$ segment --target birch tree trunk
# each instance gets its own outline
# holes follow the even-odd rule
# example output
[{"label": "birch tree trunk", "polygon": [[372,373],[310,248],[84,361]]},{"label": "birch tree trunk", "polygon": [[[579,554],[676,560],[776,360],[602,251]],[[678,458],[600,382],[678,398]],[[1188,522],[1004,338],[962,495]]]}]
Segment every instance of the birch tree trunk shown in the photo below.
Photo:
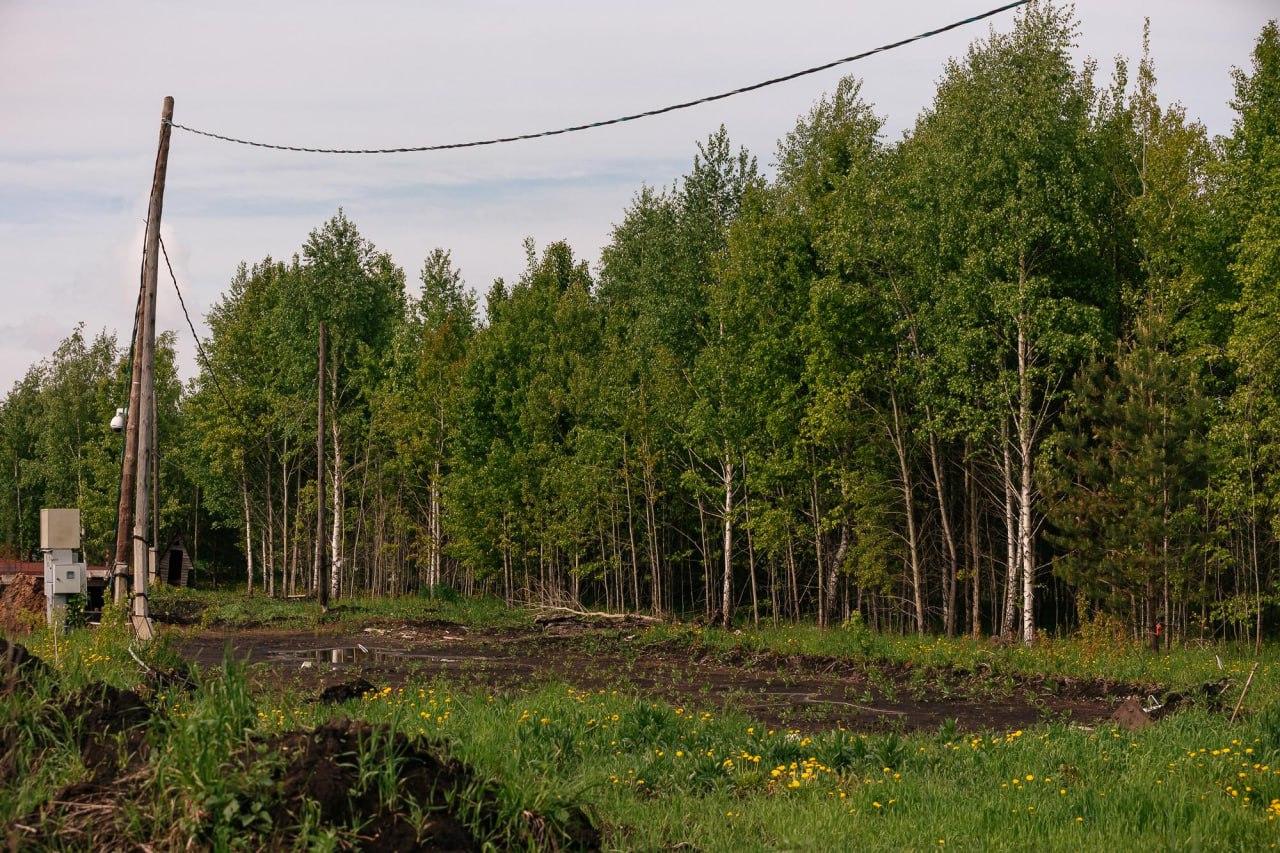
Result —
[{"label": "birch tree trunk", "polygon": [[655,615],[661,615],[663,611],[661,568],[661,558],[658,539],[658,527],[656,517],[656,486],[651,468],[646,462],[644,469],[644,481],[647,545],[649,553],[651,612]]},{"label": "birch tree trunk", "polygon": [[699,519],[699,531],[702,554],[704,589],[704,605],[705,617],[708,622],[712,622],[712,596],[710,591],[711,577],[709,548],[706,533],[705,511],[703,498],[700,493],[697,499]]},{"label": "birch tree trunk", "polygon": [[1012,461],[1008,433],[1008,425],[1007,420],[1003,427],[1001,474],[1004,488],[1004,509],[1006,533],[1006,583],[1000,631],[1005,636],[1013,636],[1019,580],[1022,564],[1017,528],[1016,494],[1013,487],[1012,474]]},{"label": "birch tree trunk", "polygon": [[1022,565],[1022,641],[1029,645],[1034,641],[1034,600],[1035,562],[1032,521],[1033,457],[1033,436],[1029,368],[1029,345],[1026,334],[1026,314],[1019,314],[1018,333],[1019,404],[1018,409],[1019,422],[1017,428],[1021,457],[1020,461],[1021,473],[1019,501],[1019,547]]},{"label": "birch tree trunk", "polygon": [[289,493],[288,444],[286,435],[281,461],[282,504],[281,509],[281,585],[283,593],[286,597],[292,593],[292,579],[289,573]]},{"label": "birch tree trunk", "polygon": [[442,583],[442,535],[440,493],[441,468],[438,458],[433,467],[433,473],[430,488],[429,521],[429,539],[431,551],[428,563],[428,587],[434,589]]},{"label": "birch tree trunk", "polygon": [[909,565],[913,588],[913,600],[917,633],[925,634],[924,582],[920,560],[914,509],[914,492],[910,466],[907,454],[906,439],[895,394],[891,392],[890,397],[892,417],[891,439],[899,462],[899,471],[906,521]]},{"label": "birch tree trunk", "polygon": [[835,606],[838,600],[835,594],[839,570],[847,554],[850,541],[848,524],[840,524],[840,537],[835,552],[827,559],[826,578],[826,588],[827,592],[825,612],[821,621],[824,627],[830,625],[835,611]]},{"label": "birch tree trunk", "polygon": [[274,543],[275,531],[274,508],[272,488],[271,466],[266,464],[266,501],[267,515],[266,528],[264,532],[264,553],[263,562],[264,584],[267,595],[271,597],[275,596],[275,547]]},{"label": "birch tree trunk", "polygon": [[254,559],[253,555],[254,547],[253,541],[247,477],[247,474],[242,480],[242,491],[245,531],[245,551],[247,563],[247,593],[252,595],[254,579]]},{"label": "birch tree trunk", "polygon": [[813,540],[816,568],[815,572],[817,587],[817,617],[820,627],[824,626],[827,612],[827,598],[825,586],[825,552],[822,531],[822,514],[819,502],[816,465],[811,467],[809,495],[810,499],[811,515],[813,522]]},{"label": "birch tree trunk", "polygon": [[981,553],[978,535],[978,504],[974,470],[968,442],[966,440],[965,469],[965,494],[967,510],[967,536],[969,547],[969,570],[972,574],[970,626],[970,633],[975,639],[980,637],[982,632],[980,587],[981,569]]},{"label": "birch tree trunk", "polygon": [[956,620],[957,578],[959,571],[959,561],[957,545],[951,524],[945,489],[945,470],[939,457],[935,432],[931,428],[928,433],[929,454],[939,511],[942,531],[948,560],[948,565],[944,580],[943,613],[944,629],[948,637],[954,637],[956,632]]},{"label": "birch tree trunk", "polygon": [[630,482],[630,468],[625,437],[622,444],[623,454],[623,468],[627,514],[628,537],[630,548],[631,577],[633,597],[636,610],[640,609],[638,560],[634,527],[634,512]]},{"label": "birch tree trunk", "polygon": [[723,578],[721,602],[722,624],[726,629],[731,627],[732,605],[732,563],[733,541],[733,494],[735,465],[727,450],[722,460],[722,476],[724,488],[723,521]]},{"label": "birch tree trunk", "polygon": [[744,518],[746,526],[746,532],[748,559],[749,580],[752,610],[752,622],[754,628],[759,626],[759,606],[756,573],[756,565],[750,511],[750,498],[745,455],[744,454],[742,469],[743,495]]},{"label": "birch tree trunk", "polygon": [[332,414],[331,419],[331,436],[333,447],[333,454],[331,506],[332,517],[330,543],[330,600],[337,600],[341,590],[342,564],[341,534],[342,530],[342,456],[340,442],[340,433],[337,421],[337,399],[336,364],[331,381]]}]

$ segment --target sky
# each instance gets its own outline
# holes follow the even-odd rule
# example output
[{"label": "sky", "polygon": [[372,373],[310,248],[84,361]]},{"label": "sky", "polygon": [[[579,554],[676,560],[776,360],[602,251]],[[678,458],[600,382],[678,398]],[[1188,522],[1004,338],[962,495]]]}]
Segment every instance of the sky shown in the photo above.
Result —
[{"label": "sky", "polygon": [[[360,3],[301,0],[190,2],[103,2],[0,0],[0,395],[82,321],[89,335],[104,329],[128,337],[136,297],[143,231],[164,95],[175,96],[175,122],[265,141],[324,147],[384,147],[430,144],[537,130],[611,117],[741,86],[903,38],[999,5],[999,0],[788,0],[611,0],[410,0]],[[886,134],[896,138],[928,103],[946,62],[989,29],[1008,30],[1013,12],[844,67],[687,111],[568,136],[460,151],[376,156],[301,154],[234,146],[174,130],[161,230],[198,331],[241,261],[291,257],[313,229],[342,207],[367,238],[394,257],[412,283],[431,248],[448,248],[470,286],[482,295],[495,277],[518,278],[526,236],[542,245],[563,238],[593,264],[634,193],[643,185],[667,186],[687,170],[698,142],[722,124],[768,168],[778,139],[846,72],[864,79],[863,94],[886,120]],[[1148,16],[1161,98],[1180,102],[1214,134],[1230,132],[1231,67],[1247,66],[1252,43],[1268,18],[1280,16],[1277,0],[1078,0],[1078,57],[1098,60],[1100,79],[1110,77],[1115,56],[1137,57]],[[182,375],[195,373],[195,352],[170,283],[161,278],[157,325],[177,331]]]}]

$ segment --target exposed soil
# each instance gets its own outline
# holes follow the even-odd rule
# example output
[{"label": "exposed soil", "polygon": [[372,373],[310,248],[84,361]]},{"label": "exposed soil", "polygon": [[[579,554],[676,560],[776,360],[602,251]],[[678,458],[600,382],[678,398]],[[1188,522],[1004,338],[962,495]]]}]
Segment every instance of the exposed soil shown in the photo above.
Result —
[{"label": "exposed soil", "polygon": [[457,625],[403,624],[332,634],[290,630],[208,631],[184,639],[179,645],[186,655],[204,665],[218,665],[226,652],[256,665],[260,678],[311,694],[359,676],[378,686],[440,676],[465,685],[500,691],[522,690],[540,682],[564,681],[580,689],[620,688],[693,708],[733,708],[767,724],[812,730],[842,726],[856,731],[935,730],[950,719],[964,730],[1017,728],[1054,717],[1090,724],[1105,719],[1125,697],[1153,692],[1156,688],[1111,682],[922,668],[904,664],[865,664],[843,659],[740,651],[715,652],[682,643],[645,644],[634,630],[557,630],[467,629]]},{"label": "exposed soil", "polygon": [[6,584],[0,585],[0,633],[15,634],[26,633],[43,622],[46,606],[43,583],[43,578],[38,576],[17,575]]},{"label": "exposed soil", "polygon": [[[279,776],[281,807],[297,820],[308,809],[315,808],[323,822],[336,824],[365,823],[360,839],[362,849],[374,851],[412,850],[469,851],[481,849],[481,842],[458,817],[461,810],[472,806],[482,817],[481,823],[492,823],[500,809],[494,789],[478,782],[466,766],[453,759],[443,759],[421,744],[384,728],[343,719],[322,725],[311,731],[288,732],[265,741],[266,754],[284,756],[285,762]],[[561,833],[532,815],[527,815],[524,840],[542,850],[599,850],[599,835],[582,813],[575,811]],[[361,779],[361,754],[367,763],[371,754],[376,768],[390,763],[395,769],[395,791],[398,798],[410,797],[424,812],[423,821],[415,823],[399,798],[400,807],[390,807],[382,801],[383,790]]]},{"label": "exposed soil", "polygon": [[146,754],[146,724],[152,717],[151,709],[138,693],[102,683],[95,683],[61,700],[58,712],[66,721],[80,749],[82,761],[91,774],[91,782],[102,782],[118,774],[120,770]]},{"label": "exposed soil", "polygon": [[39,658],[31,654],[25,646],[0,638],[0,693],[16,689],[29,687],[33,680],[50,672],[47,665]]},{"label": "exposed soil", "polygon": [[[250,794],[266,823],[244,825],[241,839],[262,849],[291,849],[298,845],[293,828],[303,822],[356,829],[343,838],[343,847],[372,851],[479,851],[494,839],[511,841],[516,847],[554,851],[599,851],[600,833],[581,808],[567,807],[553,821],[528,810],[507,824],[495,783],[480,779],[468,766],[445,755],[442,748],[383,727],[340,718],[308,731],[294,731],[256,740],[238,760],[264,768],[270,785]],[[9,848],[106,849],[198,849],[210,846],[201,829],[190,839],[175,825],[155,829],[171,835],[150,839],[150,845],[139,845],[126,828],[129,810],[138,806],[137,793],[155,785],[147,756],[147,724],[156,713],[140,694],[97,682],[47,704],[30,731],[43,741],[68,736],[77,745],[89,778],[63,788],[37,809],[5,828]],[[0,660],[13,674],[44,666],[21,646],[4,644]],[[0,727],[0,765],[4,776],[25,771],[16,761],[16,744],[8,741],[17,726]],[[25,681],[13,677],[11,687],[25,689]],[[199,815],[203,805],[191,803]]]}]

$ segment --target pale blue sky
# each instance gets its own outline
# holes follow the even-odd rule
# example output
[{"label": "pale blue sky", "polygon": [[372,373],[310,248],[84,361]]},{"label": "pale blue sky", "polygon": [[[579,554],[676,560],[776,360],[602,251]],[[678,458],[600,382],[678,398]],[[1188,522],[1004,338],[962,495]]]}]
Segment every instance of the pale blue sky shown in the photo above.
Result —
[{"label": "pale blue sky", "polygon": [[[175,95],[177,122],[285,143],[364,147],[433,143],[546,128],[629,112],[727,89],[891,41],[997,5],[996,0],[925,0],[890,3],[853,0],[600,2],[329,2],[105,3],[0,1],[0,394],[80,320],[90,329],[129,329],[136,290],[142,228],[163,95]],[[943,63],[987,30],[981,24],[846,67],[682,113],[571,136],[465,151],[378,157],[340,157],[260,151],[174,133],[163,232],[192,310],[203,316],[241,261],[292,254],[312,228],[342,205],[373,242],[391,252],[412,279],[431,247],[449,247],[471,286],[482,293],[495,276],[515,277],[523,264],[522,239],[567,239],[592,262],[631,196],[642,183],[668,184],[686,169],[696,142],[722,123],[767,166],[776,141],[842,73],[854,72],[895,135],[929,102]],[[1230,130],[1230,67],[1245,64],[1256,33],[1280,8],[1274,0],[1079,0],[1080,55],[1097,57],[1106,76],[1116,54],[1138,54],[1143,16],[1149,16],[1162,98],[1181,101],[1216,134]],[[180,364],[189,375],[194,352],[169,287],[160,289],[159,325],[179,330]],[[1005,13],[990,25],[1007,29],[1013,17]]]}]

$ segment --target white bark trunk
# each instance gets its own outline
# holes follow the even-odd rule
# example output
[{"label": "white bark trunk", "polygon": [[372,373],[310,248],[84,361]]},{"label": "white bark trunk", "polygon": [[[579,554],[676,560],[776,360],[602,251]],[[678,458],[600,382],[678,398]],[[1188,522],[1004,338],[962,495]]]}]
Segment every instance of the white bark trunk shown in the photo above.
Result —
[{"label": "white bark trunk", "polygon": [[1014,623],[1022,563],[1017,530],[1018,517],[1016,493],[1013,486],[1012,473],[1012,457],[1010,451],[1007,422],[1004,428],[1004,438],[1002,442],[1002,465],[1001,472],[1005,496],[1004,508],[1006,532],[1006,565],[1007,569],[1003,611],[1000,629],[1005,636],[1012,636],[1014,632]]},{"label": "white bark trunk", "polygon": [[431,552],[429,560],[428,579],[428,585],[433,589],[441,584],[442,566],[441,552],[442,548],[442,531],[440,515],[440,465],[438,460],[434,466],[433,475],[430,490],[430,510],[429,531]]},{"label": "white bark trunk", "polygon": [[725,628],[731,627],[732,599],[733,500],[734,464],[731,457],[726,454],[722,462],[724,492],[723,519],[724,523],[723,544],[724,551],[723,560],[723,577],[721,609],[722,613],[722,623]]},{"label": "white bark trunk", "polygon": [[929,452],[944,541],[949,562],[944,583],[943,610],[944,629],[948,637],[956,635],[956,587],[959,563],[957,546],[950,522],[950,517],[946,498],[944,469],[938,453],[935,433],[930,428],[929,435]]},{"label": "white bark trunk", "polygon": [[1018,423],[1017,427],[1021,459],[1021,470],[1019,520],[1019,545],[1022,567],[1022,641],[1029,645],[1034,641],[1034,604],[1035,560],[1032,521],[1033,455],[1031,396],[1029,372],[1029,344],[1025,332],[1026,318],[1024,314],[1019,316],[1018,341],[1019,394]]},{"label": "white bark trunk", "polygon": [[247,479],[242,479],[242,492],[245,528],[245,549],[247,564],[247,592],[251,594],[253,590],[254,572],[254,559],[253,555],[254,547],[253,541]]},{"label": "white bark trunk", "polygon": [[342,456],[340,448],[340,436],[337,421],[336,369],[331,387],[332,391],[333,410],[331,417],[331,434],[333,453],[331,507],[332,514],[330,544],[330,600],[336,600],[339,596],[341,588],[342,566]]},{"label": "white bark trunk", "polygon": [[917,632],[921,634],[925,633],[924,583],[922,574],[914,513],[913,487],[907,455],[906,440],[895,395],[890,394],[893,420],[893,440],[900,467],[900,478],[906,518],[908,552],[913,588],[913,599]]}]

